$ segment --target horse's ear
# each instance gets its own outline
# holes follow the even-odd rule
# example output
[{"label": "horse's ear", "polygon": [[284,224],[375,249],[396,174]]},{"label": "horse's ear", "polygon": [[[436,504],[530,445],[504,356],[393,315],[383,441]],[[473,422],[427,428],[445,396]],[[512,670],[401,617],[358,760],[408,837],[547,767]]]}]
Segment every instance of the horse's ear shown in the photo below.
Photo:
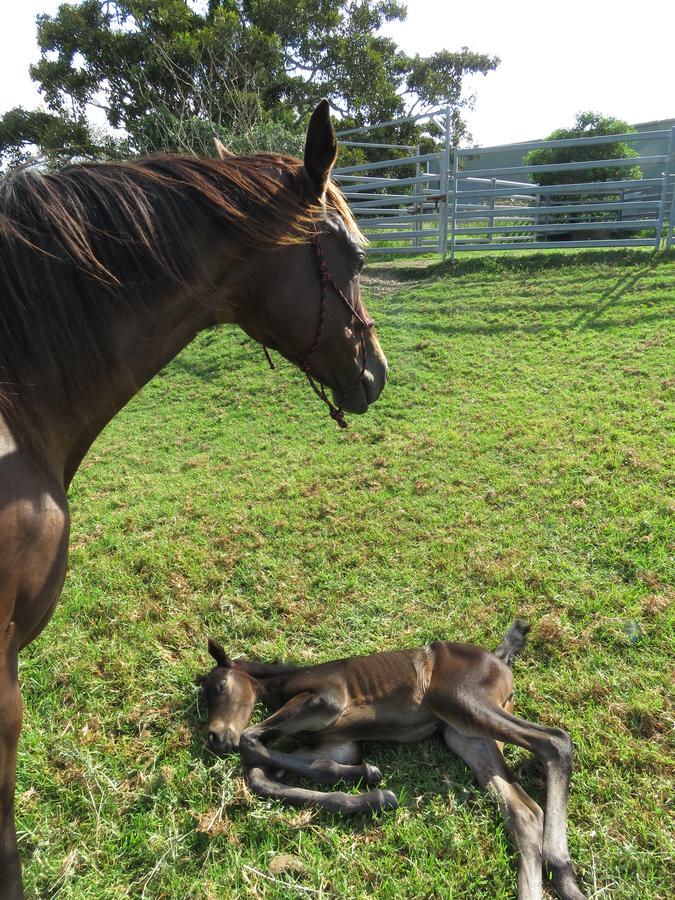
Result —
[{"label": "horse's ear", "polygon": [[328,180],[337,155],[337,139],[333,125],[331,121],[329,103],[325,98],[318,105],[313,112],[309,122],[306,138],[304,154],[304,168],[311,184],[319,197],[323,197]]},{"label": "horse's ear", "polygon": [[221,160],[225,160],[235,155],[216,137],[214,137],[214,144],[216,152],[217,158]]},{"label": "horse's ear", "polygon": [[208,642],[208,649],[209,653],[220,667],[225,667],[227,668],[231,667],[231,660],[228,658],[223,649],[216,641],[209,637]]}]

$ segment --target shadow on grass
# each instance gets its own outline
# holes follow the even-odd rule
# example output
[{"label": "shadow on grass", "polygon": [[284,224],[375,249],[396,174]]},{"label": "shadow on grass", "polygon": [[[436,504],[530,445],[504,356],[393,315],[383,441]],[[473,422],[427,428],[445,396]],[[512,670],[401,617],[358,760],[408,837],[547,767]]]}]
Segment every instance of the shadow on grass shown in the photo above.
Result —
[{"label": "shadow on grass", "polygon": [[476,254],[472,257],[433,262],[426,266],[391,266],[374,269],[372,273],[402,281],[436,279],[440,277],[459,277],[478,274],[531,274],[583,266],[600,266],[653,268],[662,263],[675,261],[675,250],[655,252],[636,249],[587,249],[589,250],[536,252],[516,256]]},{"label": "shadow on grass", "polygon": [[[506,321],[483,323],[479,321],[463,324],[439,324],[432,321],[396,323],[395,316],[409,314],[413,317],[423,311],[416,302],[406,303],[399,298],[390,307],[391,316],[387,321],[387,327],[416,331],[425,331],[449,336],[463,334],[499,335],[517,332],[526,334],[557,333],[579,330],[592,330],[599,331],[623,327],[627,324],[638,325],[670,319],[672,315],[667,310],[638,315],[629,315],[629,323],[617,319],[603,320],[602,315],[622,305],[644,305],[646,300],[632,301],[622,304],[622,300],[633,292],[641,280],[651,275],[659,260],[655,254],[647,259],[642,255],[640,270],[624,273],[595,300],[584,305],[576,301],[566,307],[564,303],[546,304],[527,303],[523,304],[509,304],[499,303],[492,307],[489,303],[471,304],[462,304],[467,314],[474,312],[504,313]],[[539,322],[524,324],[519,320],[509,321],[506,316],[526,312],[551,312],[582,309],[572,322]]]},{"label": "shadow on grass", "polygon": [[[601,328],[624,323],[603,323],[599,321],[600,317],[614,306],[618,304],[624,295],[632,291],[645,276],[650,274],[657,264],[653,260],[650,264],[642,267],[641,271],[619,278],[615,284],[609,288],[592,304],[571,323],[567,326],[568,330],[580,329],[584,330]],[[636,321],[653,321],[659,318],[666,318],[670,316],[653,314],[648,316],[639,316]]]},{"label": "shadow on grass", "polygon": [[[589,312],[590,303],[578,301],[534,302],[530,303],[506,302],[466,302],[463,296],[461,303],[457,305],[443,301],[451,307],[453,313],[458,311],[458,307],[465,312],[494,314],[549,313],[577,313],[580,318]],[[655,307],[661,302],[661,298],[654,298],[641,296],[636,298],[624,299],[620,306],[626,310],[648,306]],[[430,306],[416,306],[414,311],[436,315],[440,311]],[[409,308],[399,310],[396,303],[397,313],[407,312]],[[675,290],[675,281],[672,288]]]},{"label": "shadow on grass", "polygon": [[641,316],[629,316],[630,321],[597,321],[597,314],[591,318],[588,322],[578,325],[551,324],[541,323],[530,325],[523,325],[516,322],[512,324],[466,325],[438,325],[434,323],[414,323],[408,322],[399,324],[387,321],[387,328],[399,328],[406,331],[430,332],[436,334],[450,336],[466,334],[491,335],[512,334],[560,334],[576,329],[592,331],[604,331],[614,329],[622,329],[629,325],[644,325],[651,322],[666,321],[671,320],[672,316],[664,312]]}]

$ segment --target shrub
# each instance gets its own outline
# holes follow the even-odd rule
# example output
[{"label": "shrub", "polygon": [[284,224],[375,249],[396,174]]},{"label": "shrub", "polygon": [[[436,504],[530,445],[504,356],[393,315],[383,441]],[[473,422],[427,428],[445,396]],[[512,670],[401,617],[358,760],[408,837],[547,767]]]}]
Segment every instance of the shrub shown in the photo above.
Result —
[{"label": "shrub", "polygon": [[[543,148],[530,151],[524,158],[525,165],[533,165],[587,161],[599,159],[626,159],[640,155],[626,142],[614,142],[608,141],[607,144],[591,144],[587,147],[583,146],[556,148]],[[635,129],[624,121],[592,112],[582,112],[577,114],[573,128],[559,129],[551,133],[545,140],[550,141],[573,138],[630,133],[635,133]],[[588,169],[557,172],[543,172],[537,174],[537,181],[541,186],[586,182],[608,181],[640,178],[642,173],[639,167],[608,166]]]}]

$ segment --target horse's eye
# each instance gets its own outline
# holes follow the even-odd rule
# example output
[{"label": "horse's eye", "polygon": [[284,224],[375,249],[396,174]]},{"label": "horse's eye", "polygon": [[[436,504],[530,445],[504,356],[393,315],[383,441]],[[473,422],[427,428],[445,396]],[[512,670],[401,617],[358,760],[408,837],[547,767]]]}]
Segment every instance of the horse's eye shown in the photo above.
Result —
[{"label": "horse's eye", "polygon": [[361,272],[364,266],[365,262],[365,255],[361,254],[357,259],[356,269],[357,273]]},{"label": "horse's eye", "polygon": [[215,685],[214,689],[214,693],[218,694],[222,693],[224,689],[224,685],[221,683]]}]

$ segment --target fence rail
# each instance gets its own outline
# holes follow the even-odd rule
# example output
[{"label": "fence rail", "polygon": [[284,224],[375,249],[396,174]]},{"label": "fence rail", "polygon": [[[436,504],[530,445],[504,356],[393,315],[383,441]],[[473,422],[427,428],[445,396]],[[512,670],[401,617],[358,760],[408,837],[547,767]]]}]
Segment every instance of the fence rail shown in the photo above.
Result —
[{"label": "fence rail", "polygon": [[[426,252],[454,255],[459,251],[594,247],[671,247],[675,242],[675,129],[514,144],[489,147],[456,149],[451,159],[451,117],[449,108],[433,110],[423,115],[342,132],[346,135],[365,135],[378,128],[426,119],[444,128],[443,150],[430,154],[406,144],[373,143],[365,139],[344,142],[351,147],[398,150],[402,157],[364,162],[335,170],[335,178],[340,184],[362,231],[370,241],[369,254],[408,254]],[[618,169],[647,166],[648,178],[622,177],[607,181],[538,184],[540,176],[560,173],[563,178],[572,173],[604,168]],[[601,159],[528,165],[522,159],[531,150],[595,146],[604,154]],[[635,158],[606,158],[606,147],[624,141],[637,148]],[[491,168],[471,169],[472,156],[495,158]]]}]

